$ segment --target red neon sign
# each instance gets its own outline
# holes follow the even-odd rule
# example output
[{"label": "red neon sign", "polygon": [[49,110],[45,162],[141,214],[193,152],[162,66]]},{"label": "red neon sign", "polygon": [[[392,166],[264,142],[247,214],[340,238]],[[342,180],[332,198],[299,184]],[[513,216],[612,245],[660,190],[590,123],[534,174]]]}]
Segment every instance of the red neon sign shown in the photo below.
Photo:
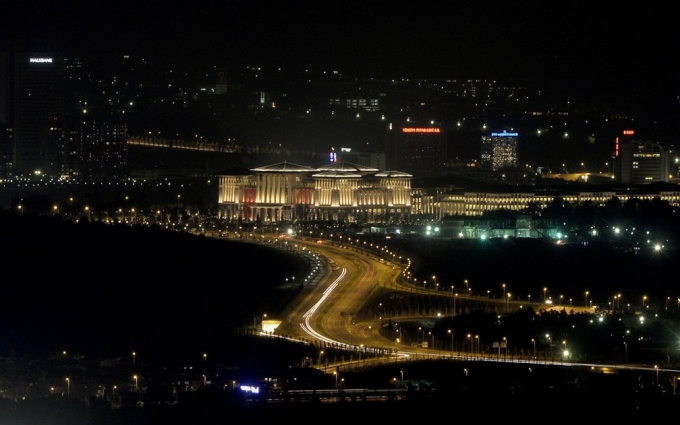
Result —
[{"label": "red neon sign", "polygon": [[406,128],[402,128],[402,132],[405,133],[439,133],[441,132],[440,128],[430,128],[412,127],[408,127]]}]

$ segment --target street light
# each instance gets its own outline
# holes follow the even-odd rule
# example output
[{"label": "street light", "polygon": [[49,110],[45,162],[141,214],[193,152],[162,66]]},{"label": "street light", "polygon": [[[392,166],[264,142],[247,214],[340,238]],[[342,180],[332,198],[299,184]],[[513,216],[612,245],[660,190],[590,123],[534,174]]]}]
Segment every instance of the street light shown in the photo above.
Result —
[{"label": "street light", "polygon": [[133,366],[136,362],[136,352],[132,352],[133,364]]},{"label": "street light", "polygon": [[[505,300],[506,296],[506,284],[504,283],[502,284],[503,292],[503,297]],[[506,313],[507,311],[507,305],[506,307]]]},{"label": "street light", "polygon": [[547,301],[547,287],[545,287],[543,288],[544,296],[544,303],[548,302]]},{"label": "street light", "polygon": [[338,373],[339,372],[335,371],[332,373],[336,376],[335,377],[336,391],[338,388]]},{"label": "street light", "polygon": [[454,346],[454,334],[452,329],[448,329],[448,333],[451,334],[451,356],[453,356]]},{"label": "street light", "polygon": [[404,374],[403,370],[400,370],[401,378],[401,388],[404,388]]},{"label": "street light", "polygon": [[135,391],[139,390],[138,389],[138,376],[136,375],[134,375],[133,378],[135,382]]},{"label": "street light", "polygon": [[432,277],[434,283],[435,289],[437,285],[436,279],[436,277],[434,274]]},{"label": "street light", "polygon": [[656,384],[658,387],[659,383],[659,372],[658,365],[655,365],[654,367],[656,370]]},{"label": "street light", "polygon": [[[454,286],[452,284],[451,289],[451,299],[454,306],[455,306],[454,290]],[[452,315],[456,316],[455,315],[455,308],[452,308]]]},{"label": "street light", "polygon": [[535,360],[536,357],[536,342],[534,338],[532,338],[531,341],[533,344],[533,356]]},{"label": "street light", "polygon": [[67,396],[70,396],[70,380],[67,376],[66,378],[67,386]]},{"label": "street light", "polygon": [[205,353],[201,356],[203,356],[205,362],[207,362],[207,354]]}]

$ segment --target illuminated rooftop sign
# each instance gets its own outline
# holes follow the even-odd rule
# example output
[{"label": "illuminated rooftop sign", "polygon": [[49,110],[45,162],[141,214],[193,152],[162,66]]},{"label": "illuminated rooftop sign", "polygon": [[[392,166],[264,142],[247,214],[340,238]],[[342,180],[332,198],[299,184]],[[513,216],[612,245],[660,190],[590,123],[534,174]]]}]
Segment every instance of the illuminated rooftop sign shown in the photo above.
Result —
[{"label": "illuminated rooftop sign", "polygon": [[432,128],[428,127],[424,128],[416,127],[404,127],[406,128],[402,128],[402,132],[405,133],[441,133],[441,132],[440,128]]},{"label": "illuminated rooftop sign", "polygon": [[496,132],[491,134],[492,137],[518,137],[518,132],[510,133],[504,131],[500,133]]},{"label": "illuminated rooftop sign", "polygon": [[52,63],[54,59],[50,58],[29,58],[29,62],[32,63]]}]

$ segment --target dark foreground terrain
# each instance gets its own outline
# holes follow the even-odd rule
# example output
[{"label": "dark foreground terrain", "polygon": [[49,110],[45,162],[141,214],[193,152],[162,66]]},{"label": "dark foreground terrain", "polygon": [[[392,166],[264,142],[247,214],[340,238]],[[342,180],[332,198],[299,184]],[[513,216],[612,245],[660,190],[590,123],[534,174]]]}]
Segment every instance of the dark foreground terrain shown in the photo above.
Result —
[{"label": "dark foreground terrain", "polygon": [[[220,240],[151,228],[68,223],[46,218],[2,216],[0,220],[0,253],[7,271],[3,287],[6,302],[0,312],[0,425],[219,424],[254,424],[294,420],[332,423],[373,420],[386,421],[495,420],[514,419],[576,424],[595,412],[610,420],[669,412],[676,403],[676,375],[667,371],[636,372],[622,368],[607,371],[573,367],[448,360],[400,363],[364,370],[341,370],[342,389],[397,388],[403,375],[405,393],[384,401],[362,401],[361,397],[303,401],[289,397],[287,402],[266,402],[263,397],[247,400],[241,392],[228,386],[232,377],[247,380],[246,370],[256,382],[275,377],[281,389],[335,389],[334,376],[301,365],[304,358],[318,360],[319,346],[248,336],[247,329],[267,311],[277,311],[296,294],[276,289],[289,276],[304,276],[305,264],[296,255],[262,245]],[[525,250],[504,267],[509,282],[518,282],[536,257]],[[462,249],[455,261],[462,276],[480,268],[469,252]],[[559,258],[546,259],[543,251],[540,262],[555,263]],[[115,383],[118,397],[108,397]]]}]

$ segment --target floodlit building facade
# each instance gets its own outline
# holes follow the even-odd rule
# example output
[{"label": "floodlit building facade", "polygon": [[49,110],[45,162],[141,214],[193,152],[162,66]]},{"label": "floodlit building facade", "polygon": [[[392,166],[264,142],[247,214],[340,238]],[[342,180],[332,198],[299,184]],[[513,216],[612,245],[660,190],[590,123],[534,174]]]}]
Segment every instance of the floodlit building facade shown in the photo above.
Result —
[{"label": "floodlit building facade", "polygon": [[[680,186],[669,183],[638,185],[600,185],[512,186],[490,189],[457,189],[438,181],[438,186],[412,187],[412,175],[396,171],[380,171],[374,168],[348,163],[333,163],[327,166],[315,168],[284,162],[278,164],[219,174],[218,216],[231,222],[261,222],[329,221],[360,224],[427,223],[448,222],[447,234],[460,236],[480,233],[462,229],[467,225],[464,218],[480,218],[491,212],[498,211],[525,213],[531,209],[544,210],[558,198],[575,207],[586,202],[601,207],[614,198],[624,203],[632,199],[643,201],[662,200],[674,208],[680,208]],[[514,237],[536,237],[538,228],[550,224],[527,223],[527,219],[517,218],[501,232],[506,235],[512,232]]]},{"label": "floodlit building facade", "polygon": [[272,222],[289,221],[309,221],[368,222],[395,223],[408,221],[411,211],[411,175],[396,171],[380,171],[374,168],[348,163],[333,163],[327,166],[316,168],[285,162],[277,164],[255,168],[245,172],[232,172],[219,175],[218,215],[230,221]]}]

